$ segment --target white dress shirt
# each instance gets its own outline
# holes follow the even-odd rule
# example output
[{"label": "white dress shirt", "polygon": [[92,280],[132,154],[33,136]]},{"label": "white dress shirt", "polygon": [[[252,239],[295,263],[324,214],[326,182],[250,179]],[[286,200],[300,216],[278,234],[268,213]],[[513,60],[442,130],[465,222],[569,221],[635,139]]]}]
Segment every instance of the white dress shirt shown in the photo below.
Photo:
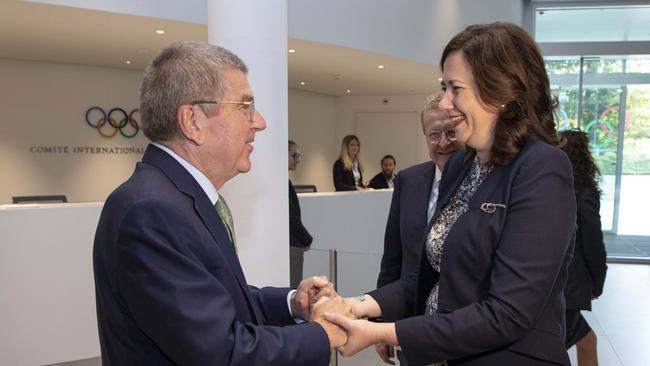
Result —
[{"label": "white dress shirt", "polygon": [[430,196],[429,201],[427,213],[427,223],[429,223],[435,211],[439,191],[439,187],[442,174],[441,169],[440,171],[436,165],[435,167],[435,174]]}]

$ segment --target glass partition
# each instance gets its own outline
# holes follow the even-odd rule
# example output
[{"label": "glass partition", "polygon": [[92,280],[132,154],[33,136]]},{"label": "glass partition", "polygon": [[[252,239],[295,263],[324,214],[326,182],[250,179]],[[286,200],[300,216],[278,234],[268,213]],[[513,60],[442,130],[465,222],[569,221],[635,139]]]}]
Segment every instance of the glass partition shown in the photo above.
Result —
[{"label": "glass partition", "polygon": [[650,186],[650,56],[596,56],[576,57],[547,57],[546,64],[553,93],[558,97],[559,107],[556,112],[559,130],[578,127],[587,132],[590,139],[592,152],[602,174],[601,188],[603,192],[601,204],[601,219],[609,254],[613,256],[623,256],[650,257],[650,226],[646,224],[645,209],[650,203],[650,199],[644,188]]}]

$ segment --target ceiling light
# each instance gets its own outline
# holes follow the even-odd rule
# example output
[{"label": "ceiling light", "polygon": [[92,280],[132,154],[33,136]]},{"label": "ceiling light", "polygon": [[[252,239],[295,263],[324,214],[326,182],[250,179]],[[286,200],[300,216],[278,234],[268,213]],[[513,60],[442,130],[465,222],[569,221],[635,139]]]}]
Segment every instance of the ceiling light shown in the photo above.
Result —
[{"label": "ceiling light", "polygon": [[347,94],[351,93],[351,90],[349,89],[347,89],[346,92],[347,93],[349,93]]},{"label": "ceiling light", "polygon": [[164,34],[165,32],[165,31],[160,29],[155,31],[157,32],[155,33],[160,34]]},{"label": "ceiling light", "polygon": [[384,67],[384,65],[378,65],[378,67],[377,65],[378,69],[383,69]]},{"label": "ceiling light", "polygon": [[294,49],[289,49],[288,52],[290,53],[294,53],[297,51]]},{"label": "ceiling light", "polygon": [[438,81],[443,81],[443,79],[442,78],[438,78]]},{"label": "ceiling light", "polygon": [[306,82],[302,81],[301,80],[300,85],[306,85]]},{"label": "ceiling light", "polygon": [[130,60],[126,60],[126,64],[130,64],[132,62]]}]

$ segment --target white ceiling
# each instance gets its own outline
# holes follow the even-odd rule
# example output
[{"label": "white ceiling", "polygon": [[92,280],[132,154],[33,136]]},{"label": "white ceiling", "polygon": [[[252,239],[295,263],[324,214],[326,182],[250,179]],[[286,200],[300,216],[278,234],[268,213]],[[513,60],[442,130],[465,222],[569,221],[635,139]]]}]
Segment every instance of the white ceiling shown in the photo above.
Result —
[{"label": "white ceiling", "polygon": [[[0,2],[0,58],[114,67],[142,70],[162,47],[177,40],[190,40],[207,41],[207,29],[206,25],[76,8],[11,0]],[[411,61],[390,56],[343,47],[290,38],[287,44],[297,52],[288,54],[288,87],[332,95],[347,95],[346,90],[351,90],[351,95],[394,95],[427,94],[439,88],[437,80],[439,73],[436,66]],[[166,30],[164,35],[155,34],[158,29]],[[377,65],[384,65],[384,69],[378,69]],[[299,85],[302,80],[306,85]]]}]

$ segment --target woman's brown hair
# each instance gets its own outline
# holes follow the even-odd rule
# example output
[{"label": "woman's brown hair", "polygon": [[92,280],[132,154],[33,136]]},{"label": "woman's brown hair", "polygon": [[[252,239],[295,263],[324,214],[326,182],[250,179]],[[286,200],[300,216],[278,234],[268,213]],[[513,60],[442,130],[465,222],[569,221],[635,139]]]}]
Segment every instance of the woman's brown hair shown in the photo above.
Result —
[{"label": "woman's brown hair", "polygon": [[554,110],[557,105],[557,99],[550,93],[550,85],[541,53],[532,38],[521,27],[508,23],[497,22],[489,24],[470,26],[453,38],[444,49],[440,63],[442,70],[446,59],[452,52],[461,51],[471,67],[478,89],[479,95],[486,108],[499,114],[496,124],[494,142],[491,153],[491,161],[496,164],[506,164],[518,153],[527,141],[529,137],[533,136],[552,145],[557,145],[558,141],[554,120]]},{"label": "woman's brown hair", "polygon": [[601,193],[598,182],[600,175],[600,171],[589,149],[589,140],[587,134],[580,130],[566,130],[559,133],[560,141],[560,147],[568,156],[572,166],[573,170],[574,185],[576,194],[579,194],[584,188],[591,188],[595,190],[600,198]]}]

